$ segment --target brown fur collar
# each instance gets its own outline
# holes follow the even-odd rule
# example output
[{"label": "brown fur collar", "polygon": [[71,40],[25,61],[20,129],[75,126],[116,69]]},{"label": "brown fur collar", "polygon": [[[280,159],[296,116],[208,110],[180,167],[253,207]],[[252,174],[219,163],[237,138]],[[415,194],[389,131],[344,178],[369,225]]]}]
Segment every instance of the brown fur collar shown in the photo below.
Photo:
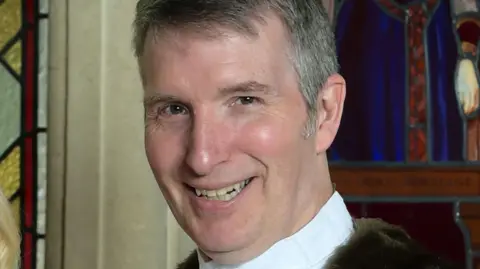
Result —
[{"label": "brown fur collar", "polygon": [[[428,252],[408,236],[406,232],[400,228],[376,219],[359,219],[355,221],[355,230],[348,242],[343,246],[338,247],[335,252],[328,261],[324,269],[453,269],[455,268],[437,256]],[[193,252],[185,261],[180,264],[177,269],[199,269],[198,259],[196,252]]]}]

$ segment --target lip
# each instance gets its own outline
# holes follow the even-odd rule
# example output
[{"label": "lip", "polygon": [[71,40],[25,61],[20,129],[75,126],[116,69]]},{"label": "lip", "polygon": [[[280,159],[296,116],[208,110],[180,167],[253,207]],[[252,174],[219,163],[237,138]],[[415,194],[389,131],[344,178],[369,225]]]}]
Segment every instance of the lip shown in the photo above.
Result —
[{"label": "lip", "polygon": [[186,190],[188,193],[189,199],[195,209],[205,213],[215,213],[224,212],[233,208],[235,204],[239,203],[243,199],[245,195],[247,195],[252,187],[256,182],[257,177],[254,177],[251,181],[236,197],[229,201],[213,200],[209,200],[203,197],[197,196],[194,192],[190,190]]}]

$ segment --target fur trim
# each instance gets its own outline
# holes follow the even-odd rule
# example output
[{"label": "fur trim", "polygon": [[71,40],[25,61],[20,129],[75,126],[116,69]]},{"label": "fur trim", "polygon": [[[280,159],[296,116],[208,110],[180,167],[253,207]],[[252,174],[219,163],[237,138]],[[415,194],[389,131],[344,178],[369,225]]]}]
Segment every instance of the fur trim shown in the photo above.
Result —
[{"label": "fur trim", "polygon": [[324,269],[428,269],[452,269],[455,268],[439,257],[428,252],[410,237],[404,230],[399,227],[389,224],[377,219],[359,219],[355,221],[355,231],[347,243],[343,246],[338,247],[334,254],[328,261]]},{"label": "fur trim", "polygon": [[[355,231],[345,245],[338,247],[334,253],[327,262],[325,269],[457,269],[439,257],[428,252],[410,237],[402,228],[389,224],[377,219],[357,219],[355,222]],[[196,251],[194,251],[185,261],[178,265],[178,269],[198,269],[199,265]]]},{"label": "fur trim", "polygon": [[177,269],[199,269],[199,264],[198,260],[197,251],[193,251],[183,262],[178,265]]}]

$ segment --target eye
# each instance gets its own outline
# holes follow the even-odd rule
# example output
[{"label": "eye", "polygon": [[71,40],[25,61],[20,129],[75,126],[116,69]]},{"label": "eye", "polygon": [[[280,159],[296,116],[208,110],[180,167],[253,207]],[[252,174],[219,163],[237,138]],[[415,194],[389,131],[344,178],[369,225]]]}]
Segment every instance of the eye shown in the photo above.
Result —
[{"label": "eye", "polygon": [[257,97],[247,96],[242,96],[244,97],[239,97],[235,100],[235,104],[242,105],[251,105],[257,102],[261,102],[260,101]]},{"label": "eye", "polygon": [[160,115],[169,116],[183,115],[188,114],[188,110],[184,105],[178,104],[169,104],[161,108],[160,113]]}]

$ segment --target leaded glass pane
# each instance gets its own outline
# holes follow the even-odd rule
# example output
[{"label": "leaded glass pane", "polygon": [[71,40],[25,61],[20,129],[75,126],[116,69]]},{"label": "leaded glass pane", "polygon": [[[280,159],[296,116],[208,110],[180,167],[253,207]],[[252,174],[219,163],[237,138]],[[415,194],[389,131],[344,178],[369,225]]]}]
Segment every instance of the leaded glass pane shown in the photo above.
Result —
[{"label": "leaded glass pane", "polygon": [[477,12],[478,10],[478,5],[476,0],[456,0],[452,1],[454,6],[454,10],[457,15],[466,12]]},{"label": "leaded glass pane", "polygon": [[47,135],[45,131],[47,124],[48,68],[48,19],[47,15],[48,11],[48,0],[39,0],[39,6],[41,17],[38,21],[38,45],[37,58],[38,62],[37,79],[38,83],[37,88],[37,100],[38,104],[37,113],[37,126],[38,130],[37,141],[37,190],[36,188],[37,202],[36,206],[37,208],[36,225],[37,231],[36,240],[36,269],[45,269],[45,248],[46,218],[47,178]]},{"label": "leaded glass pane", "polygon": [[20,29],[21,25],[21,0],[4,0],[0,5],[0,49],[2,49],[9,43],[14,36]]},{"label": "leaded glass pane", "polygon": [[10,150],[5,152],[3,156],[0,160],[0,188],[3,192],[7,198],[12,198],[17,192],[20,186],[20,147],[15,147]]},{"label": "leaded glass pane", "polygon": [[38,239],[37,244],[37,260],[36,269],[44,269],[45,267],[45,239]]},{"label": "leaded glass pane", "polygon": [[47,162],[47,148],[46,133],[39,133],[37,142],[38,148],[37,153],[38,159],[37,166],[38,164],[37,177],[37,232],[40,234],[45,234],[46,212],[46,200],[47,182],[46,178]]},{"label": "leaded glass pane", "polygon": [[39,48],[39,55],[38,86],[38,127],[46,127],[47,123],[47,91],[48,69],[47,61],[48,57],[48,19],[41,19],[39,22],[39,40],[38,44]]},{"label": "leaded glass pane", "polygon": [[12,75],[4,65],[0,64],[0,86],[1,84],[0,96],[0,154],[4,152],[20,135],[21,103],[21,89],[20,84]]},{"label": "leaded glass pane", "polygon": [[45,14],[47,14],[49,9],[49,0],[39,0],[39,7],[40,13]]},{"label": "leaded glass pane", "polygon": [[6,62],[13,70],[18,76],[21,74],[21,49],[22,49],[20,41],[16,41],[15,44],[6,51],[5,54],[4,58]]}]

